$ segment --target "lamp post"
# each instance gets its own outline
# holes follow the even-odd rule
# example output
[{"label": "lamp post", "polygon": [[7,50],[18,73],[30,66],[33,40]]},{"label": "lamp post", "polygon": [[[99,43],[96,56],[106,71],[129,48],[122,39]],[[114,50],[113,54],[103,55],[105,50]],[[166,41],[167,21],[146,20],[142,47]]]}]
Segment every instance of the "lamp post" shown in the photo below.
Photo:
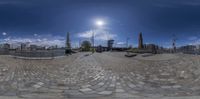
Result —
[{"label": "lamp post", "polygon": [[[96,52],[95,51],[95,36],[94,38],[95,34],[95,30],[92,30],[92,38],[93,48],[92,53]],[[97,28],[101,27],[105,24],[103,20],[96,20],[95,25],[96,25],[96,29]]]},{"label": "lamp post", "polygon": [[92,31],[92,42],[93,46],[92,53],[96,52],[95,51],[94,40],[94,31]]},{"label": "lamp post", "polygon": [[127,37],[126,42],[126,46],[128,50],[128,46],[129,40],[130,38]]}]

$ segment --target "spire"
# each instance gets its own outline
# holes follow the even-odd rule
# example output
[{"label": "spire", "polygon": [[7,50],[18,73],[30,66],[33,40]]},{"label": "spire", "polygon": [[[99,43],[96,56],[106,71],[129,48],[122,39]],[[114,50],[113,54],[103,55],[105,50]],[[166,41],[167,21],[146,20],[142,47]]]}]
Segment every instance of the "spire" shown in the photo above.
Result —
[{"label": "spire", "polygon": [[139,37],[138,41],[139,39],[138,44],[138,48],[141,49],[143,48],[143,42],[142,31],[141,33],[140,31]]}]

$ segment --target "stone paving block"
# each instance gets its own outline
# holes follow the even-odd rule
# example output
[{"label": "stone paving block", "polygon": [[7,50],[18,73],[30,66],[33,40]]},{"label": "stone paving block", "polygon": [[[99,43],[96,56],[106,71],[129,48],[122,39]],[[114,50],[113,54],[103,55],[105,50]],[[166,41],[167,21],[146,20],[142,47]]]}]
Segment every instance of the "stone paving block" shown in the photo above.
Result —
[{"label": "stone paving block", "polygon": [[91,91],[93,90],[89,88],[86,88],[82,89],[78,89],[83,92]]},{"label": "stone paving block", "polygon": [[89,91],[82,92],[85,94],[96,94],[97,92],[93,90]]},{"label": "stone paving block", "polygon": [[100,88],[102,86],[97,85],[93,85],[95,86],[88,87],[95,90],[96,89]]},{"label": "stone paving block", "polygon": [[137,91],[131,90],[130,93],[135,94],[140,93]]},{"label": "stone paving block", "polygon": [[102,92],[98,92],[98,94],[103,95],[108,95],[112,94],[112,91],[100,91]]},{"label": "stone paving block", "polygon": [[63,90],[55,89],[48,89],[49,92],[58,93],[60,93],[65,92]]},{"label": "stone paving block", "polygon": [[81,88],[87,88],[92,86],[90,85],[83,85],[85,86],[81,86]]},{"label": "stone paving block", "polygon": [[[78,86],[72,86],[74,87],[70,87],[68,88],[72,90],[76,90],[80,89],[80,87]],[[84,88],[82,88],[82,89],[86,89]]]},{"label": "stone paving block", "polygon": [[116,89],[115,93],[116,92],[119,93],[126,92],[122,89]]},{"label": "stone paving block", "polygon": [[104,84],[105,83],[101,82],[97,84],[100,86],[103,86]]},{"label": "stone paving block", "polygon": [[127,85],[131,88],[135,88],[137,86],[135,85],[130,83]]},{"label": "stone paving block", "polygon": [[115,84],[110,84],[109,87],[115,87]]},{"label": "stone paving block", "polygon": [[118,81],[116,84],[117,86],[121,85]]},{"label": "stone paving block", "polygon": [[32,86],[35,88],[40,88],[41,86],[36,84]]},{"label": "stone paving block", "polygon": [[179,85],[176,85],[172,86],[172,88],[181,88],[181,86]]},{"label": "stone paving block", "polygon": [[83,95],[83,93],[82,93],[77,90],[64,90],[64,95],[69,95],[76,96]]},{"label": "stone paving block", "polygon": [[[138,97],[127,93],[117,93],[116,95],[115,93],[114,99],[116,98],[117,99],[141,99],[139,98],[135,98]],[[145,98],[140,98],[143,99],[147,99]]]},{"label": "stone paving block", "polygon": [[161,86],[161,88],[166,89],[173,88],[170,86]]},{"label": "stone paving block", "polygon": [[38,82],[37,84],[41,86],[41,85],[45,84],[42,82]]},{"label": "stone paving block", "polygon": [[66,95],[69,97],[66,99],[70,98],[75,99],[73,98],[78,99],[96,99],[94,98],[99,97],[103,95],[95,94],[81,94],[79,95]]},{"label": "stone paving block", "polygon": [[123,87],[121,85],[117,85],[116,87],[117,89],[121,89]]},{"label": "stone paving block", "polygon": [[103,87],[101,87],[94,90],[98,91],[103,91],[107,88]]}]

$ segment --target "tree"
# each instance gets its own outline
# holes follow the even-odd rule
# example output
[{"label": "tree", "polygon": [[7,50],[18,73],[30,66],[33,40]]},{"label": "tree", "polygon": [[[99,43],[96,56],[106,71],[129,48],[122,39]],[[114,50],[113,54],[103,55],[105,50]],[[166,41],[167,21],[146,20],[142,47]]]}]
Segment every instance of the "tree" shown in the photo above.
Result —
[{"label": "tree", "polygon": [[90,51],[91,45],[92,44],[88,41],[83,41],[81,45],[82,49],[82,51]]}]

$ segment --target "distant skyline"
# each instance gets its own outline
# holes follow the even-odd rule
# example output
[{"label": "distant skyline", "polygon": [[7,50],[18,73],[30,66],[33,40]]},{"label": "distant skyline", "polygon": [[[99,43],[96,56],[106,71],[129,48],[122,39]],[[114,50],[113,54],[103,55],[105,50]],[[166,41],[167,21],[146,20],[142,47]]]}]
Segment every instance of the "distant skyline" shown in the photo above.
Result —
[{"label": "distant skyline", "polygon": [[[138,38],[139,32],[143,32],[144,43],[153,43],[161,46],[168,47],[172,47],[172,40],[174,33],[177,38],[177,46],[185,45],[190,44],[200,44],[200,0],[0,0],[0,34],[1,32],[0,41],[1,43],[5,43],[5,42],[17,44],[23,42],[29,42],[33,44],[46,45],[52,45],[65,46],[65,41],[67,32],[70,32],[71,40],[73,46],[78,46],[80,41],[85,40],[90,40],[93,31],[95,34],[95,45],[106,45],[108,39],[115,39],[115,46],[126,46],[126,39],[129,38],[129,44],[136,48],[138,43]],[[103,20],[105,23],[104,27],[98,28],[94,24],[96,20]]]}]

